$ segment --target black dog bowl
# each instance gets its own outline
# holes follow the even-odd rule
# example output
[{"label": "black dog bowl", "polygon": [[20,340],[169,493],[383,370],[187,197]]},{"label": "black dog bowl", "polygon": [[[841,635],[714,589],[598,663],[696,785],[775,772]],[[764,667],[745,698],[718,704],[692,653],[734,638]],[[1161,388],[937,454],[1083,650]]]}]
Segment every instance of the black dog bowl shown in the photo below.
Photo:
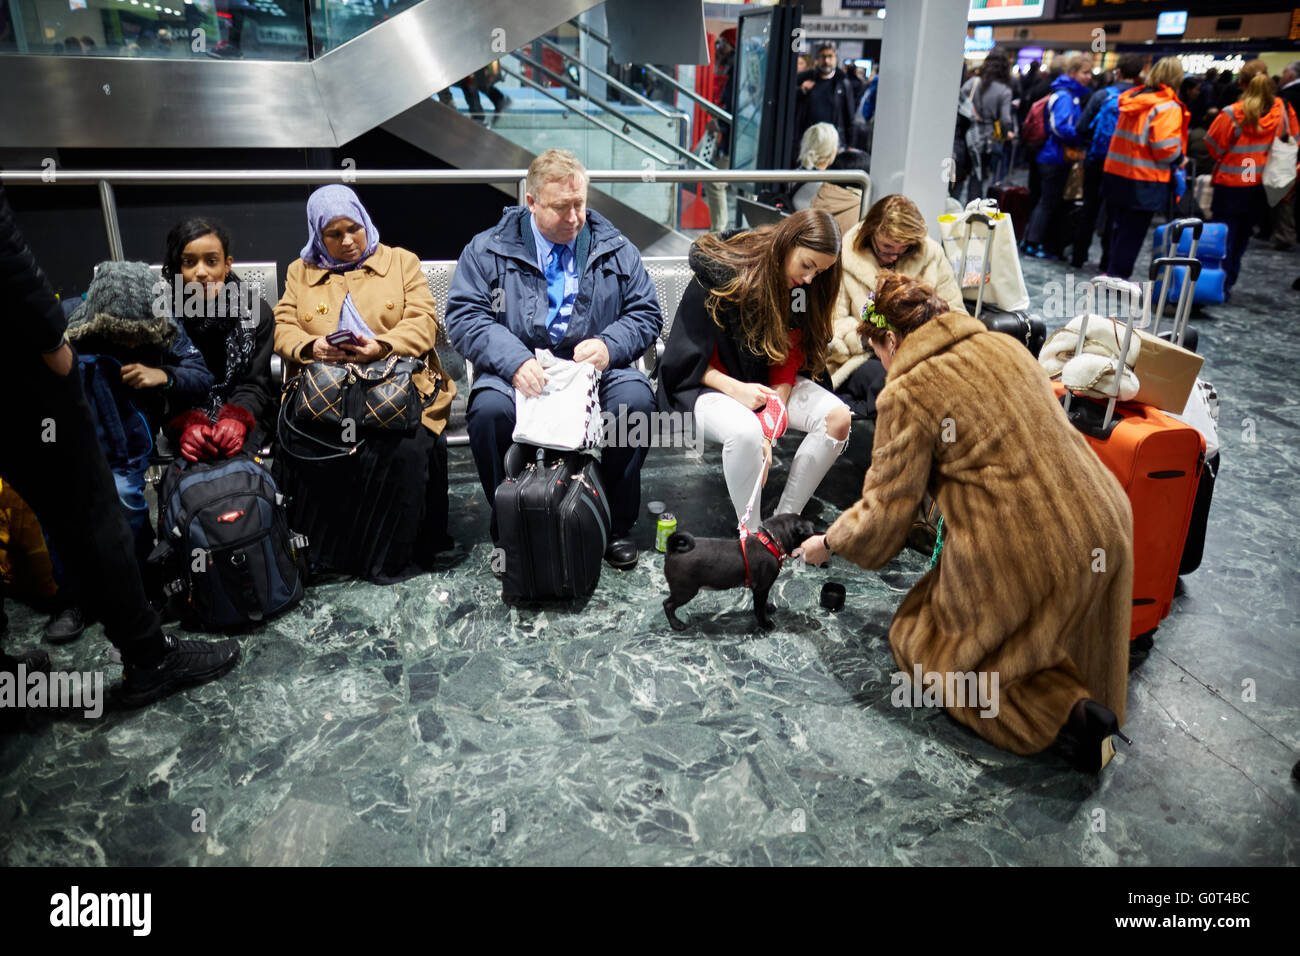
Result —
[{"label": "black dog bowl", "polygon": [[836,612],[843,608],[845,602],[846,590],[843,585],[833,582],[826,582],[821,591],[820,602],[822,607],[832,612]]}]

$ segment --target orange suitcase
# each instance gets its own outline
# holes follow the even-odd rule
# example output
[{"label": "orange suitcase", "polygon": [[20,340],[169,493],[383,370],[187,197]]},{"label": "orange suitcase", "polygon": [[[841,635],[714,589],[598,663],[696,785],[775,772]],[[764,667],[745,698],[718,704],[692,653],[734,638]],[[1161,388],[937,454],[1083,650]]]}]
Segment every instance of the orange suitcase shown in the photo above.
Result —
[{"label": "orange suitcase", "polygon": [[[1069,417],[1127,493],[1133,510],[1134,546],[1133,614],[1131,639],[1153,631],[1170,611],[1205,454],[1205,438],[1197,429],[1171,418],[1154,407],[1137,403],[1117,403],[1108,435],[1100,430],[1106,404],[1075,396],[1068,410]],[[1065,396],[1064,386],[1053,383],[1058,396]]]},{"label": "orange suitcase", "polygon": [[[1153,632],[1170,610],[1205,457],[1205,436],[1195,428],[1166,415],[1154,406],[1133,402],[1100,401],[1068,395],[1060,382],[1053,383],[1070,419],[1125,490],[1132,506],[1134,529],[1134,563],[1132,639]],[[1195,275],[1200,264],[1190,259],[1160,258],[1151,264],[1152,277],[1162,269],[1188,265]],[[1130,316],[1120,355],[1127,352],[1134,322]],[[1152,284],[1148,282],[1144,312],[1150,310]]]}]

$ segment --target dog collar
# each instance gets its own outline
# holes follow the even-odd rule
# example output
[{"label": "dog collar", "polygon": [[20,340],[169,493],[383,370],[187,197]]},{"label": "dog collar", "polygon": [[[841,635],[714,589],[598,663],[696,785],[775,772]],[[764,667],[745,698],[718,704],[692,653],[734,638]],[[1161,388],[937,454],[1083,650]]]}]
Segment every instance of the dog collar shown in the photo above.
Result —
[{"label": "dog collar", "polygon": [[[778,559],[778,574],[787,555],[778,543],[761,527],[752,534]],[[745,569],[745,587],[749,589],[751,582],[749,565],[745,543],[748,533],[742,528],[739,542]]]}]

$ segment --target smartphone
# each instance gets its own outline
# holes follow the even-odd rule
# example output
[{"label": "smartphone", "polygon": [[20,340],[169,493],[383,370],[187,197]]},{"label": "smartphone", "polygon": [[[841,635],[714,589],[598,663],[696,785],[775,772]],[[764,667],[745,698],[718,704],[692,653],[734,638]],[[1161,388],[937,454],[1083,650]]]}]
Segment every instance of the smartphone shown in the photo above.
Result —
[{"label": "smartphone", "polygon": [[338,330],[326,336],[327,343],[335,347],[360,347],[362,343],[355,333],[349,330]]}]

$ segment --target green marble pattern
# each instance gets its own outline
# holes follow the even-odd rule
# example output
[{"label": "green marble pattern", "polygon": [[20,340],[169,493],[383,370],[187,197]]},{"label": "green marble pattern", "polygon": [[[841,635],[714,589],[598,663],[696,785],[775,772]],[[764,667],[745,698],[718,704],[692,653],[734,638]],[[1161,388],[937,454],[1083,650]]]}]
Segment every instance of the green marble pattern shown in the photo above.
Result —
[{"label": "green marble pattern", "polygon": [[[1298,799],[1290,777],[1300,730],[1295,476],[1300,472],[1300,409],[1295,392],[1297,294],[1288,290],[1300,258],[1257,247],[1249,252],[1235,301],[1197,316],[1206,375],[1221,392],[1224,453],[1203,566],[1186,579],[1148,657],[1131,676],[1126,731],[1134,740],[1097,779],[1077,774],[1055,751],[1028,758],[998,751],[936,710],[893,708],[888,626],[902,595],[924,570],[927,558],[906,551],[878,574],[837,561],[829,571],[789,565],[774,592],[776,629],[756,632],[747,592],[703,593],[680,613],[696,626],[677,636],[662,616],[662,557],[649,552],[631,573],[608,571],[585,609],[507,608],[488,566],[487,517],[467,449],[452,450],[453,533],[462,546],[441,570],[384,588],[339,578],[311,589],[302,605],[243,640],[244,660],[228,677],[134,713],[111,708],[99,720],[56,714],[0,741],[0,861],[7,865],[658,864],[819,864],[1294,865],[1300,862]],[[696,462],[680,451],[654,450],[643,475],[644,500],[659,498],[696,534],[726,535],[732,528],[716,447]],[[856,498],[872,433],[862,423],[811,507],[823,524]],[[51,650],[56,667],[118,671],[96,626],[79,643]],[[35,647],[43,619],[11,603],[11,646]],[[1028,260],[1024,268],[1035,301],[1068,267]],[[847,586],[847,607],[834,616],[818,607],[819,587],[830,578]],[[780,442],[767,499],[775,502],[795,441]],[[643,520],[638,538],[649,546],[654,526]],[[1255,701],[1242,700],[1245,680],[1255,681]]]}]

